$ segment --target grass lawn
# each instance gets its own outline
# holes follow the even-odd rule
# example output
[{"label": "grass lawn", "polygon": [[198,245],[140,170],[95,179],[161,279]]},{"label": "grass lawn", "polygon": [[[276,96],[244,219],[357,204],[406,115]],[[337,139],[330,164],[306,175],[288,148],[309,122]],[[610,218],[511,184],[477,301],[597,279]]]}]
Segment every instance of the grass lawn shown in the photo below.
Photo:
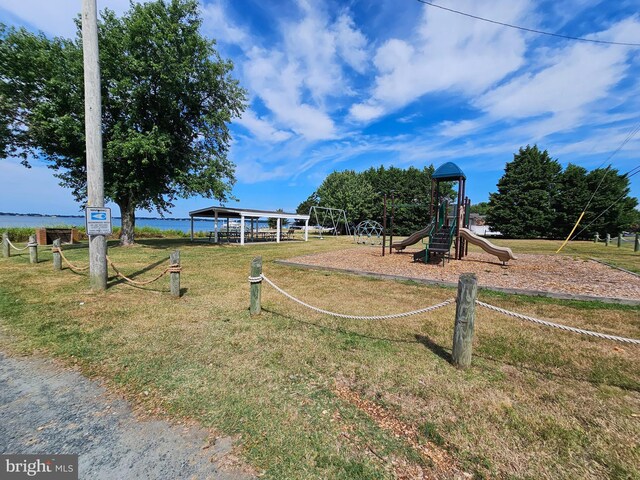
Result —
[{"label": "grass lawn", "polygon": [[[39,265],[29,265],[27,254],[0,260],[0,323],[4,348],[21,354],[39,351],[79,365],[87,375],[103,377],[150,413],[194,420],[225,435],[237,436],[241,456],[268,479],[334,479],[413,478],[420,472],[449,479],[455,471],[467,472],[478,478],[640,478],[640,348],[539,327],[478,308],[472,368],[462,372],[449,364],[455,304],[421,316],[385,321],[342,320],[318,314],[290,302],[268,286],[263,287],[263,315],[249,317],[247,278],[252,257],[262,255],[265,273],[281,287],[313,305],[339,312],[368,315],[402,312],[428,306],[455,296],[455,290],[407,282],[396,282],[282,266],[273,260],[355,246],[347,239],[240,246],[193,245],[182,239],[142,240],[133,248],[110,246],[109,255],[124,274],[142,280],[155,276],[148,265],[166,266],[170,250],[181,249],[183,298],[170,298],[167,277],[140,289],[111,279],[107,293],[91,293],[86,276],[69,271],[53,272],[49,252],[42,252]],[[483,291],[479,299],[511,310],[588,329],[640,339],[640,308],[592,302],[578,302],[505,295]],[[564,254],[599,258],[629,270],[640,271],[640,254],[631,249],[584,242],[566,247]],[[561,242],[497,240],[519,252],[552,253]],[[80,265],[87,265],[87,248],[66,250],[66,257]]]}]

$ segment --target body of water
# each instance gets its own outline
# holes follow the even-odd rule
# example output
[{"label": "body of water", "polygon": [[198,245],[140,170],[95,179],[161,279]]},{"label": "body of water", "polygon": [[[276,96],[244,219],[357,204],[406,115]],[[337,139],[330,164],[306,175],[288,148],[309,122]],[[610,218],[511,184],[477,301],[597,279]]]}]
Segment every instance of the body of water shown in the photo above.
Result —
[{"label": "body of water", "polygon": [[[85,217],[30,216],[12,215],[0,215],[0,228],[19,227],[30,227],[35,228],[44,227],[67,226],[85,226]],[[163,230],[178,230],[184,232],[190,232],[190,219],[161,219],[153,218],[149,219],[141,218],[136,218],[136,227],[148,227],[157,228]],[[214,230],[214,220],[194,219],[194,232],[203,231],[207,232]],[[121,227],[121,218],[112,217],[113,226]],[[219,229],[226,229],[226,220],[219,222]],[[259,221],[259,228],[266,228],[268,224],[266,221]],[[250,229],[250,221],[246,221],[246,228]]]}]

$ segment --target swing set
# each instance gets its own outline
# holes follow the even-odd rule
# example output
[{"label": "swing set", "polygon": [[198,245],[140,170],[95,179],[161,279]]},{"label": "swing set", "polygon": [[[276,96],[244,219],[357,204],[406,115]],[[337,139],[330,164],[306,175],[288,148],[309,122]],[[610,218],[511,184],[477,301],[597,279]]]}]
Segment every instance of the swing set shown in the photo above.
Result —
[{"label": "swing set", "polygon": [[311,220],[315,219],[315,225],[320,239],[323,239],[323,232],[331,232],[334,237],[338,235],[340,230],[339,227],[342,222],[345,226],[346,234],[351,236],[351,229],[347,219],[345,210],[340,209],[316,206],[312,206],[309,212],[309,216]]}]

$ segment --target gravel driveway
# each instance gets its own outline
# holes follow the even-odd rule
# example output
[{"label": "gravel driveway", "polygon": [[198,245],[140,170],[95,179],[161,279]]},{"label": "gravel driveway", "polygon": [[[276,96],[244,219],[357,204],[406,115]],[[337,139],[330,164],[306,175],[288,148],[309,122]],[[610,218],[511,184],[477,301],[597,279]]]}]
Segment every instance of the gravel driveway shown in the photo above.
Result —
[{"label": "gravel driveway", "polygon": [[235,480],[254,478],[239,469],[222,471],[221,465],[227,465],[231,457],[232,441],[228,438],[219,438],[210,448],[205,448],[208,432],[200,428],[175,426],[163,421],[137,420],[126,401],[112,398],[98,382],[87,379],[77,372],[63,368],[48,360],[30,357],[10,357],[0,352],[0,454],[79,454],[79,473],[81,479],[204,479]]}]

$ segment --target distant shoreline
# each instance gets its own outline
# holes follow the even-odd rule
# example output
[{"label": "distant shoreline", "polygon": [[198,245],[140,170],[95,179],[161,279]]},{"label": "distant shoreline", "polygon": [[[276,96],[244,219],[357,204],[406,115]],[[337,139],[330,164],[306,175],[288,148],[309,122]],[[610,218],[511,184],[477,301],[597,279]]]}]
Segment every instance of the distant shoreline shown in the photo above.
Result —
[{"label": "distant shoreline", "polygon": [[[0,212],[0,216],[13,216],[51,218],[80,218],[85,219],[84,215],[62,215],[31,213],[22,213]],[[158,217],[136,216],[136,220],[140,219],[143,220],[176,221],[189,221],[192,219],[189,217],[184,218],[176,217]],[[194,218],[193,221],[207,221],[211,219]],[[111,218],[117,219],[121,219],[121,216],[114,216]]]}]

